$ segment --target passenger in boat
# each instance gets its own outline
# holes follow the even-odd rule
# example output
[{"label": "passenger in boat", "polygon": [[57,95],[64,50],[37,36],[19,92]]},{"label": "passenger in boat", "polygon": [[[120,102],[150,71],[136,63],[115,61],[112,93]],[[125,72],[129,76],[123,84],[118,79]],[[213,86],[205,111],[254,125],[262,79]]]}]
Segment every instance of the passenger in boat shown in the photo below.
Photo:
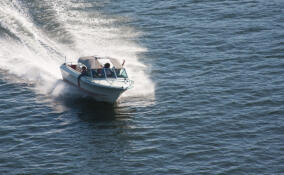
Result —
[{"label": "passenger in boat", "polygon": [[113,74],[113,73],[110,68],[110,63],[106,63],[104,66],[104,69],[107,77],[111,77]]},{"label": "passenger in boat", "polygon": [[97,69],[92,69],[92,72],[93,78],[103,78],[104,76],[103,69],[101,68]]},{"label": "passenger in boat", "polygon": [[80,79],[82,76],[86,76],[87,74],[87,69],[84,65],[82,68],[82,72],[81,73],[78,77],[77,82],[78,80],[78,85],[80,88]]},{"label": "passenger in boat", "polygon": [[103,68],[102,70],[101,68],[97,70],[97,74],[99,78],[103,78],[104,77]]},{"label": "passenger in boat", "polygon": [[104,68],[110,68],[110,64],[108,63],[107,62],[104,66]]},{"label": "passenger in boat", "polygon": [[82,68],[81,76],[83,76],[87,75],[87,69],[84,65]]}]

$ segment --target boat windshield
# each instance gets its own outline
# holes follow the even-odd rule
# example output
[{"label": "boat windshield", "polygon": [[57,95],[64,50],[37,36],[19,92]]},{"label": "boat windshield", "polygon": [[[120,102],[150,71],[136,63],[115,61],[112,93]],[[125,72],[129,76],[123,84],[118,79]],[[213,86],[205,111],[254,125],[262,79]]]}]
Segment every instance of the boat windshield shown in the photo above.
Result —
[{"label": "boat windshield", "polygon": [[127,74],[125,69],[124,68],[122,69],[115,69],[117,77],[120,78],[128,78]]},{"label": "boat windshield", "polygon": [[126,71],[123,67],[123,69],[105,68],[101,68],[103,69],[92,69],[92,72],[93,78],[128,78]]}]

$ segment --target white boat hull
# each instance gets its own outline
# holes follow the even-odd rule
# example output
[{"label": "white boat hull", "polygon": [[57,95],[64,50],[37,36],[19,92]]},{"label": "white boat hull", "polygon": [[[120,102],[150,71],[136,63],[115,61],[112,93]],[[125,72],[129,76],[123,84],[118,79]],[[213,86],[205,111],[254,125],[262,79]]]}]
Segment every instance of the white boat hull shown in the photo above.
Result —
[{"label": "white boat hull", "polygon": [[62,74],[63,80],[81,89],[90,95],[97,101],[99,101],[111,103],[115,103],[123,92],[127,90],[127,88],[123,87],[116,87],[106,86],[99,84],[96,83],[89,78],[91,77],[83,76],[82,76],[78,83],[78,78],[80,74],[80,73],[67,66],[64,63],[60,68]]}]

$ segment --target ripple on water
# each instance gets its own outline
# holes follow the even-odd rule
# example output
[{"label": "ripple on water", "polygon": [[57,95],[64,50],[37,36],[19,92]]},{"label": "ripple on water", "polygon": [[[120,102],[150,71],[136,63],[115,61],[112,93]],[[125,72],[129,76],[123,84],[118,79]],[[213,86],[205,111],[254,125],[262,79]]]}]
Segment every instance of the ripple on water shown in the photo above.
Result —
[{"label": "ripple on water", "polygon": [[[74,44],[77,37],[84,39],[85,35],[78,32],[76,36],[69,32],[69,24],[77,24],[73,14],[85,20],[78,25],[93,29],[91,21],[111,27],[109,31],[114,31],[112,24],[126,28],[129,24],[142,36],[137,38],[123,34],[122,38],[126,40],[137,40],[147,51],[140,53],[139,58],[149,66],[149,75],[156,85],[154,98],[139,97],[131,98],[125,97],[116,105],[95,102],[71,88],[57,97],[37,93],[33,84],[25,82],[19,78],[0,70],[0,174],[174,174],[283,174],[283,118],[284,114],[283,45],[282,3],[278,0],[272,1],[237,1],[231,2],[219,0],[213,1],[156,1],[150,0],[135,2],[127,0],[123,3],[117,1],[99,3],[83,1],[77,2],[67,2],[65,7],[72,7],[62,11],[52,7],[53,1],[33,4],[33,2],[22,1],[33,19],[40,29],[54,31],[47,38],[62,43],[70,41],[73,51],[81,44]],[[24,44],[29,45],[8,26],[4,30],[1,22],[0,30]],[[59,11],[64,16],[71,16],[71,21],[55,19]],[[117,41],[111,34],[103,38]],[[52,50],[64,52],[55,46],[51,46]],[[118,53],[125,51],[115,47]],[[1,21],[8,19],[0,15]],[[93,14],[101,13],[102,17]],[[0,58],[3,53],[0,48]],[[4,0],[1,4],[8,2]],[[84,15],[80,16],[81,11]]]}]

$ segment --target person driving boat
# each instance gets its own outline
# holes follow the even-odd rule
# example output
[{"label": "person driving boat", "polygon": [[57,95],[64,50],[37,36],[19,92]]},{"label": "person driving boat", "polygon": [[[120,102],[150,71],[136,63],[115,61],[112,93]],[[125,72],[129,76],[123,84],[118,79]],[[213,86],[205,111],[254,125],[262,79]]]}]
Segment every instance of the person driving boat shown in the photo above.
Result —
[{"label": "person driving boat", "polygon": [[104,68],[105,72],[107,77],[111,77],[113,74],[112,70],[110,68],[110,63],[105,63]]}]

